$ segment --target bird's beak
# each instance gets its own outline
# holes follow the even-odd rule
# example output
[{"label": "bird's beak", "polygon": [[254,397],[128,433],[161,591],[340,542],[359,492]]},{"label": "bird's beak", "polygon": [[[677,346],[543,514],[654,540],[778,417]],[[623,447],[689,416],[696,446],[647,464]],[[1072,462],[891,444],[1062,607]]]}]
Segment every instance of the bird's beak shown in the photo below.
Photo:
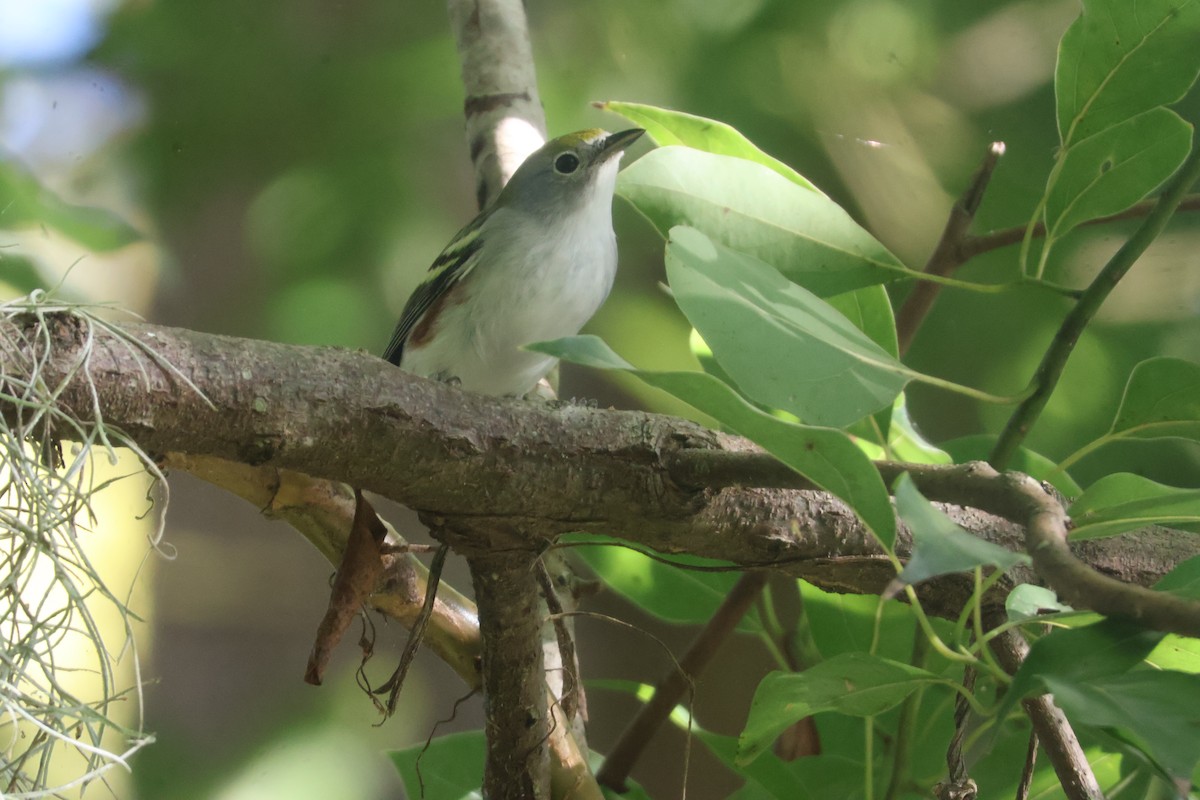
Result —
[{"label": "bird's beak", "polygon": [[602,163],[621,153],[631,144],[645,133],[644,129],[634,128],[614,133],[609,135],[600,142],[596,150],[593,163]]}]

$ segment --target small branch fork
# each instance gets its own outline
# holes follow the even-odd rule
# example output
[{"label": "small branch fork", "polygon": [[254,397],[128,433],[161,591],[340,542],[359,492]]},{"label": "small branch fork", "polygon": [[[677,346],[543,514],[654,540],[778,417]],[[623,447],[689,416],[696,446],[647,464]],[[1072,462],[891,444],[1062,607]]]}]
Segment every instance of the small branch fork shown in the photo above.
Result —
[{"label": "small branch fork", "polygon": [[997,441],[988,461],[1001,470],[1009,464],[1048,402],[1079,339],[1110,293],[1142,254],[1159,235],[1182,202],[1185,195],[1200,177],[1200,147],[1195,147],[1166,188],[1155,202],[1139,227],[1106,264],[1064,319],[1031,382],[1033,391],[1014,411]]},{"label": "small branch fork", "polygon": [[[923,270],[927,274],[945,277],[950,275],[975,254],[967,255],[968,243],[974,241],[969,231],[995,168],[1005,149],[1004,142],[993,142],[967,188],[954,205],[940,239]],[[905,353],[940,292],[941,285],[930,281],[918,281],[897,313],[896,322],[900,353]]]},{"label": "small branch fork", "polygon": [[[1026,226],[1013,227],[982,234],[971,234],[970,230],[994,171],[1005,150],[1004,142],[992,142],[967,187],[952,208],[941,236],[923,269],[924,274],[947,278],[977,255],[1021,243],[1026,234]],[[1079,290],[1077,308],[1095,306],[1082,322],[1085,326],[1110,290],[1162,228],[1158,216],[1163,224],[1174,210],[1200,211],[1200,195],[1185,195],[1195,178],[1188,179],[1186,163],[1177,174],[1176,180],[1161,197],[1140,202],[1119,213],[1086,221],[1080,227],[1098,226],[1126,220],[1144,219],[1154,230],[1139,247],[1140,231],[1126,244],[1126,248],[1140,247],[1130,258],[1120,252],[1112,258],[1122,266],[1106,268],[1087,290]],[[901,355],[907,351],[943,288],[941,284],[930,281],[917,281],[896,314],[897,335]],[[1045,236],[1045,223],[1038,222],[1028,231],[1032,237]],[[1159,208],[1165,200],[1172,204],[1169,210]],[[1066,339],[1067,334],[1061,333],[1056,339]]]}]

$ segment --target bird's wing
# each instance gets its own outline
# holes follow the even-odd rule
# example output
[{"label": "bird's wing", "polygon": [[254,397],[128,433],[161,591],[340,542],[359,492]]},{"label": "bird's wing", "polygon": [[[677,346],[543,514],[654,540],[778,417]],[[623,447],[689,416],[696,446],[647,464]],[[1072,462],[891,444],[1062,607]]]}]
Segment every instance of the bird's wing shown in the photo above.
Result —
[{"label": "bird's wing", "polygon": [[425,313],[434,303],[472,270],[479,259],[479,252],[484,240],[479,235],[489,214],[481,214],[455,236],[433,263],[426,278],[413,292],[406,304],[388,345],[383,355],[384,359],[396,365],[400,364],[407,338]]}]

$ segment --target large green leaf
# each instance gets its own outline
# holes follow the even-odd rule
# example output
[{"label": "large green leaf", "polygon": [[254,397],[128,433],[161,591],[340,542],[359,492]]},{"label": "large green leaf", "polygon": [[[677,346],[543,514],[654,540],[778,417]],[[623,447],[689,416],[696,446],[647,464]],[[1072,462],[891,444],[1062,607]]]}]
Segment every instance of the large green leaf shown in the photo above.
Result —
[{"label": "large green leaf", "polygon": [[864,717],[879,714],[897,705],[915,690],[927,685],[950,683],[935,674],[911,665],[874,656],[864,652],[852,652],[836,656],[800,673],[772,672],[766,676],[756,690],[747,722],[739,739],[738,763],[749,763],[767,749],[781,732],[802,718],[826,711],[834,711],[853,716]]},{"label": "large green leaf", "polygon": [[1085,491],[1069,509],[1074,525],[1070,535],[1074,539],[1084,539],[1106,537],[1154,524],[1191,528],[1200,525],[1200,489],[1182,489],[1160,484],[1138,475],[1126,473],[1115,473],[1103,477]]},{"label": "large green leaf", "polygon": [[911,463],[932,464],[951,464],[953,460],[949,453],[925,439],[912,421],[907,410],[905,393],[901,393],[894,401],[888,434],[888,444],[893,458]]},{"label": "large green leaf", "polygon": [[912,584],[937,576],[971,570],[978,566],[993,566],[1003,571],[1018,564],[1030,564],[1030,558],[974,536],[955,523],[920,494],[908,473],[904,473],[895,481],[895,493],[897,512],[910,529],[914,542],[912,554],[896,581]]},{"label": "large green leaf", "polygon": [[891,404],[911,376],[910,371],[820,298],[792,282],[760,260],[715,243],[694,228],[673,227],[666,250],[667,275],[677,303],[711,349],[718,362],[748,397],[768,406],[785,410],[814,425],[842,427]]},{"label": "large green leaf", "polygon": [[29,172],[15,163],[0,158],[0,228],[15,228],[44,224],[97,252],[116,250],[141,239],[141,234],[115,213],[104,209],[68,203],[46,188]]},{"label": "large green leaf", "polygon": [[1108,729],[1146,753],[1176,779],[1188,780],[1200,759],[1200,676],[1175,671],[1139,670],[1128,674],[1098,678],[1088,681],[1075,681],[1047,675],[1042,678],[1046,688],[1053,693],[1055,701],[1073,723]]},{"label": "large green leaf", "polygon": [[1184,96],[1200,72],[1200,0],[1083,0],[1083,12],[1061,39],[1055,77],[1057,110],[1061,140],[1065,148],[1152,108],[1172,104]]},{"label": "large green leaf", "polygon": [[756,408],[719,379],[702,372],[662,372],[639,370],[627,363],[595,336],[577,336],[534,345],[529,348],[570,362],[603,369],[629,372],[650,385],[672,394],[736,432],[756,442],[782,462],[846,502],[885,545],[890,546],[894,538],[895,522],[887,491],[877,471],[865,454],[842,432],[827,428],[797,425],[772,416]]},{"label": "large green leaf", "polygon": [[1061,146],[1039,210],[1047,229],[1036,274],[1042,275],[1054,243],[1082,221],[1123,210],[1157,187],[1181,164],[1191,143],[1191,127],[1164,107],[1181,99],[1200,71],[1200,0],[1083,0],[1083,13],[1061,39],[1055,81]]},{"label": "large green leaf", "polygon": [[1080,223],[1099,217],[1117,213],[1139,201],[1171,176],[1189,152],[1193,128],[1170,109],[1156,108],[1107,128],[1069,148],[1064,154],[1046,199],[1045,220],[1050,238],[1060,238]]},{"label": "large green leaf", "polygon": [[1177,565],[1153,585],[1154,589],[1193,599],[1200,599],[1200,556],[1194,556]]},{"label": "large green leaf", "polygon": [[[676,727],[703,743],[715,757],[732,771],[746,779],[748,785],[728,797],[743,800],[757,800],[761,798],[777,798],[781,800],[827,800],[831,798],[852,797],[862,786],[862,762],[854,759],[827,755],[807,757],[786,762],[774,757],[758,758],[747,764],[738,763],[738,738],[709,731],[684,708],[677,706],[668,718]],[[653,687],[625,680],[588,680],[588,690],[605,689],[633,695],[646,703],[654,693]]]},{"label": "large green leaf", "polygon": [[880,285],[873,285],[846,293],[823,298],[826,302],[844,316],[876,344],[894,358],[899,358],[898,340],[893,310],[886,289]]},{"label": "large green leaf", "polygon": [[[620,546],[609,538],[575,534],[564,538],[564,543],[573,544],[585,542],[590,545],[576,549],[610,588],[639,606],[644,611],[667,621],[689,624],[703,624],[709,621],[741,575],[735,571],[721,571],[693,570],[664,563],[627,547]],[[752,610],[739,621],[738,629],[750,633],[759,634],[764,630],[756,612]],[[676,564],[706,567],[718,566],[718,562],[673,554],[669,559]]]},{"label": "large green leaf", "polygon": [[997,713],[997,718],[1004,718],[1016,703],[1025,696],[1042,692],[1047,676],[1068,683],[1082,684],[1126,673],[1149,655],[1166,634],[1146,629],[1125,619],[1111,617],[1083,627],[1056,630],[1035,642],[1017,672]]},{"label": "large green leaf", "polygon": [[603,109],[614,112],[643,127],[656,143],[663,146],[680,145],[711,153],[742,158],[765,166],[791,181],[812,191],[819,191],[816,187],[789,166],[763,152],[741,133],[726,123],[682,112],[636,103],[611,101],[600,104]]},{"label": "large green leaf", "polygon": [[1127,438],[1149,438],[1172,437],[1200,440],[1200,364],[1175,358],[1159,357],[1143,361],[1136,365],[1131,373],[1110,433]]},{"label": "large green leaf", "polygon": [[728,247],[763,260],[819,296],[829,296],[903,277],[908,273],[900,262],[837,205],[822,195],[802,187],[762,165],[741,158],[712,154],[685,147],[665,147],[652,151],[621,172],[617,190],[640,210],[664,236],[676,225],[693,226]]},{"label": "large green leaf", "polygon": [[734,794],[731,799],[749,800],[756,797],[768,797],[780,800],[829,800],[833,798],[851,798],[861,793],[863,765],[860,761],[836,755],[816,755],[785,762],[777,758],[757,758],[748,764],[738,760],[738,741],[735,737],[725,736],[700,729],[692,732],[718,760],[756,786],[760,794]]},{"label": "large green leaf", "polygon": [[427,749],[422,745],[388,753],[400,773],[409,797],[421,797],[425,800],[459,800],[480,798],[486,749],[486,739],[483,731],[471,731],[432,738]]},{"label": "large green leaf", "polygon": [[[841,653],[870,650],[877,655],[898,660],[907,659],[911,655],[915,619],[911,606],[906,602],[892,600],[884,601],[875,595],[860,595],[824,591],[801,579],[800,590],[807,624],[822,656],[827,658]],[[876,616],[880,618],[878,636],[876,640]],[[935,619],[930,622],[936,626],[943,622]]]},{"label": "large green leaf", "polygon": [[[1147,658],[1147,662],[1161,669],[1168,669],[1192,673],[1200,673],[1200,639],[1168,634]],[[1192,599],[1200,599],[1200,556],[1195,556],[1180,563],[1153,585],[1154,589]]]}]

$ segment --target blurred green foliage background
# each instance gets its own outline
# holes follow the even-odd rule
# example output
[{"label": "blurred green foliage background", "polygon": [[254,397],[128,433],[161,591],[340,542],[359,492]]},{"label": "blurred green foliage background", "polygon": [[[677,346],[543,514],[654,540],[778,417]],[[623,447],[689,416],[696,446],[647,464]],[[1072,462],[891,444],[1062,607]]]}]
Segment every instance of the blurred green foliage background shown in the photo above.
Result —
[{"label": "blurred green foliage background", "polygon": [[[72,297],[120,303],[157,322],[234,335],[380,350],[408,293],[446,240],[474,214],[456,53],[442,4],[374,0],[78,0],[0,0],[0,194],[0,279],[16,290],[60,281]],[[1056,142],[1051,84],[1057,40],[1079,9],[1075,0],[964,3],[953,0],[610,0],[604,3],[529,1],[527,7],[550,133],[624,123],[589,106],[590,101],[616,99],[653,103],[727,121],[829,193],[908,264],[918,268],[933,247],[950,208],[992,140],[1008,145],[976,223],[979,230],[1025,224],[1040,195]],[[280,526],[249,536],[265,522],[211,489],[182,480],[177,489],[168,533],[181,558],[159,569],[149,726],[162,741],[137,759],[134,780],[145,798],[390,796],[395,781],[373,751],[421,740],[460,688],[431,660],[406,692],[410,713],[375,731],[369,703],[352,689],[353,652],[320,693],[298,685],[305,654],[324,601],[328,567]],[[1184,218],[1155,245],[1080,344],[1048,409],[1027,444],[1059,458],[1108,428],[1130,366],[1153,354],[1195,357],[1200,350],[1200,228]],[[946,290],[907,358],[919,370],[999,393],[1016,393],[1028,379],[1067,305],[1046,292],[1030,289],[997,296]],[[620,200],[615,214],[623,259],[615,293],[589,328],[639,367],[693,368],[684,321],[662,290],[661,240]],[[1083,479],[1122,467],[1177,486],[1200,486],[1200,455],[1193,446],[1155,444],[1106,447],[1079,465]],[[934,442],[1000,428],[1009,411],[916,386],[909,404],[918,427]],[[1078,231],[1050,265],[1050,280],[1081,286],[1121,243],[1129,223]],[[562,395],[688,413],[633,384],[567,367]],[[71,232],[50,215],[57,202],[109,208],[146,236],[130,246],[110,219]],[[972,261],[962,277],[996,282],[1017,277],[1015,247]],[[304,763],[343,789],[331,793],[310,777],[298,787],[244,788],[254,775],[292,775]],[[736,732],[745,698],[704,689],[718,728]],[[592,652],[589,673],[654,681],[621,658]],[[597,717],[592,742],[602,749],[621,722]],[[692,786],[696,797],[720,797],[732,787],[718,778]],[[679,777],[670,770],[641,777],[670,795]],[[724,686],[721,669],[745,671],[746,662],[730,657],[706,685]],[[1200,120],[1195,92],[1177,109],[1190,122]],[[660,758],[677,764],[681,737],[660,749]],[[680,644],[687,633],[666,629],[661,635]],[[383,628],[380,635],[395,646],[400,632]],[[479,722],[465,712],[457,727]],[[438,695],[419,688],[441,682]]]}]

